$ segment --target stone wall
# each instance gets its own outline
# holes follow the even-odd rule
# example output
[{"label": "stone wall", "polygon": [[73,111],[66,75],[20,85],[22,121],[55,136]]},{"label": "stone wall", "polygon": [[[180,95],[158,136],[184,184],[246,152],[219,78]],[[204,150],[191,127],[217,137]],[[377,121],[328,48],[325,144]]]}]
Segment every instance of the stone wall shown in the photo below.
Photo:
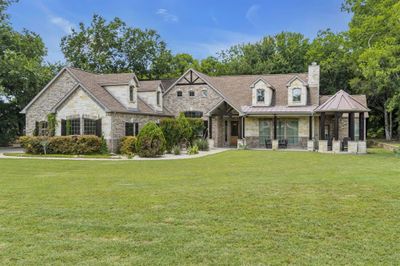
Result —
[{"label": "stone wall", "polygon": [[47,121],[47,116],[55,105],[78,83],[66,70],[57,77],[57,78],[39,97],[26,111],[26,135],[32,135],[34,131],[36,121]]},{"label": "stone wall", "polygon": [[[183,86],[175,86],[164,95],[163,100],[164,106],[169,110],[177,117],[181,112],[190,111],[201,111],[204,115],[212,108],[216,106],[223,98],[213,89],[207,85],[187,85]],[[195,92],[195,96],[189,96],[189,91],[191,90]],[[182,96],[180,97],[177,96],[177,91],[182,91]],[[207,97],[203,96],[202,91],[207,90]],[[202,119],[207,119],[205,116]]]}]

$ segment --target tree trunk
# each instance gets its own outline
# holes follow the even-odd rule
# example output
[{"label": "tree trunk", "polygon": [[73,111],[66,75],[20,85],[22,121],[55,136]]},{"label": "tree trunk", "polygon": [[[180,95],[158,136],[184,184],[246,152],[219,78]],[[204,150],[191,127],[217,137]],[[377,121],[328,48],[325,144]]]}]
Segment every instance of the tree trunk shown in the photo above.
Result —
[{"label": "tree trunk", "polygon": [[391,140],[391,134],[389,118],[389,113],[387,111],[386,107],[384,107],[384,122],[385,136],[386,140]]},{"label": "tree trunk", "polygon": [[389,130],[390,140],[392,140],[393,134],[393,115],[392,117],[393,112],[389,112]]}]

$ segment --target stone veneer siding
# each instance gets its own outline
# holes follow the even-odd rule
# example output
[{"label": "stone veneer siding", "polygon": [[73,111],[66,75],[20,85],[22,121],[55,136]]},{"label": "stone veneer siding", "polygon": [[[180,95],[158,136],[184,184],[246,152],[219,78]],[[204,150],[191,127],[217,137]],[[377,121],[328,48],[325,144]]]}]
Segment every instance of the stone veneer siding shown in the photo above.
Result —
[{"label": "stone veneer siding", "polygon": [[[221,101],[224,99],[213,89],[207,85],[184,85],[180,86],[175,86],[163,96],[163,103],[165,107],[169,110],[177,117],[181,112],[190,111],[199,111],[203,112],[203,116],[212,108]],[[202,97],[202,90],[207,89],[207,97]],[[195,96],[189,96],[189,91],[192,90],[195,92]],[[182,91],[182,96],[180,97],[177,96],[177,91]],[[203,119],[207,119],[204,116]]]},{"label": "stone veneer siding", "polygon": [[43,93],[26,111],[26,135],[32,135],[34,131],[36,121],[47,121],[47,116],[55,105],[76,85],[77,81],[65,70]]}]

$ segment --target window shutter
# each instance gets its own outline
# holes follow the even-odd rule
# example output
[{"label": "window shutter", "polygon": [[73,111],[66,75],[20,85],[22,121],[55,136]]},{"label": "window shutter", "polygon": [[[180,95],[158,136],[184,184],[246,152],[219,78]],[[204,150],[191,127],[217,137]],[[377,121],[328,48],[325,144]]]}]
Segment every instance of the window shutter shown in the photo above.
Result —
[{"label": "window shutter", "polygon": [[99,137],[103,136],[102,135],[102,119],[98,119],[97,121],[96,119],[96,135]]},{"label": "window shutter", "polygon": [[66,120],[61,120],[61,134],[62,136],[66,136]]},{"label": "window shutter", "polygon": [[34,136],[38,136],[39,134],[39,123],[37,120],[35,123],[35,127],[33,133]]},{"label": "window shutter", "polygon": [[135,126],[134,131],[135,129],[135,134],[133,135],[137,136],[139,132],[139,123],[134,123]]},{"label": "window shutter", "polygon": [[130,132],[129,131],[129,124],[131,123],[125,122],[125,136],[129,136]]}]

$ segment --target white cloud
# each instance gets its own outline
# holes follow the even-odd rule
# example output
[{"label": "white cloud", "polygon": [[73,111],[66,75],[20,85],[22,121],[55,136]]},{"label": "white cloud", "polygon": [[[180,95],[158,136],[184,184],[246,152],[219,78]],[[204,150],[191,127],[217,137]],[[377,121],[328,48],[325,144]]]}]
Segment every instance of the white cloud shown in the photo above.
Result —
[{"label": "white cloud", "polygon": [[258,5],[253,5],[251,6],[250,6],[246,13],[245,17],[251,24],[255,25],[257,23],[255,23],[258,16],[258,12],[260,8],[260,6]]},{"label": "white cloud", "polygon": [[169,13],[167,9],[158,9],[156,13],[156,14],[161,16],[164,20],[164,21],[169,22],[178,22],[179,20],[178,16],[177,16],[173,14]]},{"label": "white cloud", "polygon": [[50,22],[55,25],[62,29],[66,34],[68,34],[72,33],[72,29],[74,28],[74,24],[72,23],[68,20],[64,18],[56,16],[50,15],[49,16]]}]

